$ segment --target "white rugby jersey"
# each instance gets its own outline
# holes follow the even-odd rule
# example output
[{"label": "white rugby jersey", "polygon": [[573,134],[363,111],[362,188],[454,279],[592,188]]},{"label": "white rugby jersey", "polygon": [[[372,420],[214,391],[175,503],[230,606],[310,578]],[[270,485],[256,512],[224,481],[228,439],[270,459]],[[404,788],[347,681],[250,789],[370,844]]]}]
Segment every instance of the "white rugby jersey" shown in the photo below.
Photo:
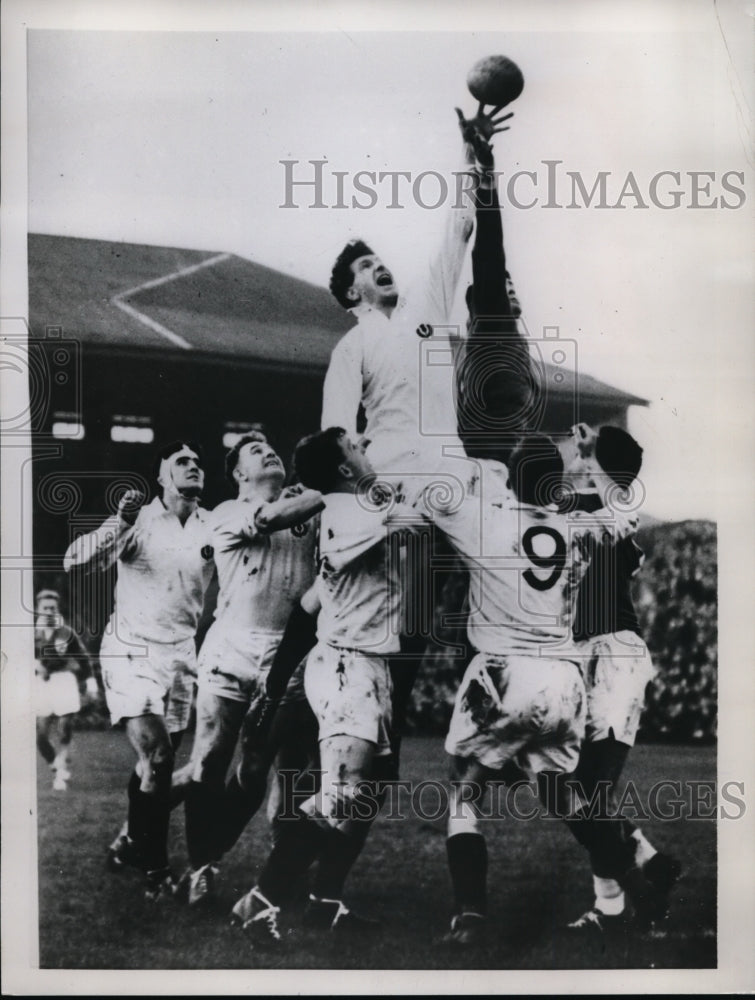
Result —
[{"label": "white rugby jersey", "polygon": [[333,349],[323,388],[322,428],[341,426],[357,441],[357,410],[362,403],[366,416],[365,436],[371,441],[367,454],[377,472],[398,474],[415,471],[431,471],[444,443],[462,450],[456,431],[452,337],[448,324],[474,219],[474,207],[469,195],[462,196],[462,207],[450,209],[444,240],[438,256],[429,264],[426,278],[404,298],[400,299],[390,318],[366,304],[358,304],[352,311],[359,321]]},{"label": "white rugby jersey", "polygon": [[502,491],[492,501],[470,496],[454,511],[436,513],[435,520],[461,555],[470,570],[468,637],[473,647],[480,652],[501,655],[513,653],[579,659],[573,646],[572,625],[577,588],[586,570],[595,544],[625,537],[637,530],[638,517],[604,509],[588,514],[583,512],[559,513],[555,507],[544,509],[520,503],[511,491]]},{"label": "white rugby jersey", "polygon": [[322,605],[318,619],[317,637],[320,642],[379,655],[399,652],[399,623],[400,597],[398,547],[390,544],[385,511],[366,506],[364,501],[353,494],[335,493],[325,496],[325,508],[321,515],[320,544],[320,565],[317,590]]},{"label": "white rugby jersey", "polygon": [[221,503],[211,514],[212,541],[218,573],[219,591],[215,616],[215,621],[230,629],[260,632],[279,632],[284,630],[293,607],[314,581],[316,573],[315,554],[318,517],[313,518],[299,525],[267,533],[260,532],[255,523],[255,515],[267,502],[258,498],[236,499]]},{"label": "white rugby jersey", "polygon": [[198,507],[182,526],[178,517],[166,509],[160,498],[156,498],[140,509],[134,525],[119,533],[118,516],[111,517],[96,531],[79,537],[68,549],[64,562],[66,569],[76,566],[104,569],[118,561],[114,608],[109,627],[115,629],[117,635],[162,643],[175,643],[195,636],[206,593],[214,568],[207,510]]}]

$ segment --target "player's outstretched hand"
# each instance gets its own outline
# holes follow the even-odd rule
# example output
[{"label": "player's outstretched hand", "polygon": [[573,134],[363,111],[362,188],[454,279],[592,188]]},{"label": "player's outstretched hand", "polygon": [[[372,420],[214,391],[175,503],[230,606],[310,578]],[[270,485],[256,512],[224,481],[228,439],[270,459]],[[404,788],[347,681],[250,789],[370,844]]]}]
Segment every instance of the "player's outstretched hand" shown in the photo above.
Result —
[{"label": "player's outstretched hand", "polygon": [[139,512],[145,500],[145,495],[139,490],[131,489],[125,491],[119,501],[117,513],[120,520],[124,521],[127,525],[132,526],[135,522]]},{"label": "player's outstretched hand", "polygon": [[513,111],[498,117],[501,107],[497,107],[486,113],[484,109],[485,105],[479,104],[476,116],[467,120],[459,108],[455,108],[459,121],[459,125],[464,141],[471,146],[477,158],[482,165],[488,167],[493,167],[493,156],[491,140],[494,135],[507,130],[510,126],[502,124],[513,116]]}]

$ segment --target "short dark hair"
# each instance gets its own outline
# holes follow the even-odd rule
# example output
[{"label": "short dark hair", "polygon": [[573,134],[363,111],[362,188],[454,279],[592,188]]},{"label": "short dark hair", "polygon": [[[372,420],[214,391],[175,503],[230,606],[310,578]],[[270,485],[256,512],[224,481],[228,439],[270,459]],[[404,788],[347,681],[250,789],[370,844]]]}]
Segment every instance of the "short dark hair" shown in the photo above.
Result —
[{"label": "short dark hair", "polygon": [[198,457],[200,466],[203,466],[203,453],[201,448],[196,441],[177,440],[169,443],[159,450],[156,455],[153,464],[153,473],[155,480],[158,477],[162,461],[185,448],[192,450]]},{"label": "short dark hair", "polygon": [[595,457],[602,470],[616,483],[623,488],[629,487],[639,473],[642,462],[643,449],[627,431],[615,426],[603,426],[599,430],[595,446]]},{"label": "short dark hair", "polygon": [[373,250],[359,238],[348,242],[335,261],[332,271],[329,286],[331,292],[342,307],[346,309],[351,308],[356,304],[348,298],[346,294],[353,284],[354,276],[351,265],[354,261],[361,257],[373,254]]},{"label": "short dark hair", "polygon": [[532,433],[523,436],[517,443],[510,456],[508,465],[510,485],[516,496],[521,502],[541,507],[557,501],[563,475],[563,460],[559,450],[550,437],[541,433]]},{"label": "short dark hair", "polygon": [[62,602],[60,593],[58,591],[51,589],[42,589],[36,594],[35,601],[35,606],[39,604],[40,601],[47,599],[54,599],[60,608]]},{"label": "short dark hair", "polygon": [[260,429],[255,430],[251,430],[241,436],[231,449],[226,453],[225,460],[225,474],[228,480],[234,483],[234,472],[238,462],[241,449],[247,444],[252,443],[268,443],[267,435]]},{"label": "short dark hair", "polygon": [[347,432],[341,427],[329,427],[329,428],[307,436],[297,444],[294,457],[294,467],[296,475],[305,487],[317,490],[324,494],[332,492],[340,477],[338,467],[343,461],[343,451],[341,441]]}]

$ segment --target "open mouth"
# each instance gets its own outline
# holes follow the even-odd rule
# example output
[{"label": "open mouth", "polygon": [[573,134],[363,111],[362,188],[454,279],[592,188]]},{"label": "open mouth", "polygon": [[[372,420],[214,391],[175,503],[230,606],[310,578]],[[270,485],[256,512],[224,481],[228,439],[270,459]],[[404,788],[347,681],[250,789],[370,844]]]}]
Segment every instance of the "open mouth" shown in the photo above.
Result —
[{"label": "open mouth", "polygon": [[376,278],[376,284],[380,287],[388,287],[393,285],[393,279],[391,273],[388,271],[381,271]]},{"label": "open mouth", "polygon": [[264,465],[265,468],[270,467],[276,467],[280,468],[281,464],[280,460],[276,457],[272,457],[265,460]]}]

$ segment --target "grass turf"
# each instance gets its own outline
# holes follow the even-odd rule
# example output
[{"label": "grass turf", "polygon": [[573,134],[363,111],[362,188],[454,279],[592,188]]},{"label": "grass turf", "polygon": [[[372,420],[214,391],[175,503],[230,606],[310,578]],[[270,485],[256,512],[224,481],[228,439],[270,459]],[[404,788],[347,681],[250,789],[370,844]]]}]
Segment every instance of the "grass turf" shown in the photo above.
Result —
[{"label": "grass turf", "polygon": [[[229,907],[252,883],[269,847],[268,825],[262,809],[223,864],[217,901],[200,913],[176,902],[157,905],[144,900],[142,879],[135,873],[109,874],[104,870],[105,849],[125,817],[125,787],[133,758],[123,733],[82,732],[76,736],[72,754],[74,775],[67,793],[52,792],[49,772],[40,761],[38,786],[40,967],[45,968],[110,969],[240,969],[261,968],[388,969],[519,969],[710,968],[716,965],[716,828],[714,819],[651,819],[641,825],[655,845],[680,857],[685,869],[674,895],[671,914],[662,932],[651,935],[630,932],[605,941],[576,941],[563,927],[592,904],[591,878],[585,854],[559,822],[540,819],[522,823],[509,817],[483,824],[489,847],[490,938],[485,946],[458,954],[433,943],[448,927],[451,901],[445,854],[445,818],[423,819],[411,812],[402,820],[380,816],[347,885],[347,903],[381,920],[381,930],[366,940],[346,940],[301,927],[301,902],[282,915],[283,943],[278,949],[254,948],[241,933],[229,927]],[[659,780],[694,782],[716,780],[714,747],[639,746],[633,750],[625,773],[643,796]],[[439,739],[409,736],[403,745],[402,777],[413,782],[445,779],[447,762]],[[176,872],[186,863],[181,807],[171,818],[171,852]],[[421,798],[426,811],[432,813],[440,798],[429,788]]]}]

